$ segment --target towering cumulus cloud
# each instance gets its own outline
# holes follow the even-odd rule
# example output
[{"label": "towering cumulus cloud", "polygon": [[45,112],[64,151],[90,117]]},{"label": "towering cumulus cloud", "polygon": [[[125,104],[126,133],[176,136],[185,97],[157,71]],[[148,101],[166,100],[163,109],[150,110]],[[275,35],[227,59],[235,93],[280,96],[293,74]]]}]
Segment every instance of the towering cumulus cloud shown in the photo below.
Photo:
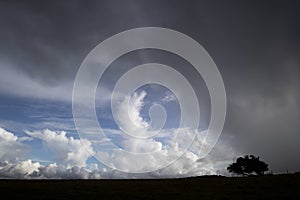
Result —
[{"label": "towering cumulus cloud", "polygon": [[[197,155],[190,151],[188,151],[179,159],[171,165],[167,167],[157,171],[147,173],[135,174],[121,172],[104,166],[99,168],[97,164],[87,164],[88,158],[92,156],[94,152],[91,146],[88,150],[82,147],[80,140],[68,137],[64,131],[58,132],[47,130],[26,133],[35,139],[42,140],[47,148],[53,152],[55,157],[55,162],[47,165],[32,161],[25,153],[30,151],[28,146],[22,143],[22,139],[14,134],[7,131],[1,128],[0,135],[1,139],[0,146],[1,151],[0,164],[0,177],[5,178],[48,178],[53,179],[68,178],[81,178],[85,179],[94,178],[152,178],[196,176],[206,174],[212,174],[221,173],[220,169],[222,169],[235,154],[233,150],[225,145],[220,146],[221,150],[217,149],[209,156],[204,159],[200,159]],[[157,141],[150,141],[147,143],[138,143],[134,140],[126,140],[124,145],[130,148],[138,148],[139,152],[143,147],[145,151],[161,149],[162,144]],[[119,164],[127,167],[133,169],[137,167],[141,167],[142,161],[127,157],[125,162],[121,155],[116,154],[114,156],[119,157]],[[161,157],[153,158],[153,164],[161,161],[166,156],[170,156],[181,152],[176,143],[168,150],[162,151]],[[212,154],[220,154],[221,151],[223,156],[217,157]],[[81,141],[88,143],[84,146],[91,144],[87,141]]]}]

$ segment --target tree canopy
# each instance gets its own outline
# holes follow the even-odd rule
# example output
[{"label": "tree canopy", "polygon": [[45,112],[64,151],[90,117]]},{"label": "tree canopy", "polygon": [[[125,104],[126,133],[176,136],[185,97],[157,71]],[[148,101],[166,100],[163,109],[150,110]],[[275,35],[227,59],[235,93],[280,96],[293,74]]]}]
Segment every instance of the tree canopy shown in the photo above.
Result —
[{"label": "tree canopy", "polygon": [[245,176],[253,175],[254,173],[257,175],[263,175],[265,171],[268,171],[268,164],[258,159],[260,158],[252,155],[245,155],[247,156],[237,158],[236,162],[233,163],[228,166],[227,170],[232,173]]}]

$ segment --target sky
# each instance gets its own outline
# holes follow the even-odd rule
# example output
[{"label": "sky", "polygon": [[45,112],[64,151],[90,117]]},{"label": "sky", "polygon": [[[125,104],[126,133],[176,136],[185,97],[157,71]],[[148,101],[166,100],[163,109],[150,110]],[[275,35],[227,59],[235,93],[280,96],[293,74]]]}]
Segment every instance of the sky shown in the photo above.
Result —
[{"label": "sky", "polygon": [[[165,1],[127,0],[123,1],[107,0],[96,1],[86,0],[60,1],[0,0],[0,177],[5,178],[157,178],[184,177],[215,174],[228,175],[225,168],[239,156],[247,154],[254,154],[270,165],[269,169],[275,173],[282,173],[300,171],[300,123],[300,38],[299,13],[300,5],[298,1],[206,1]],[[188,61],[171,52],[154,49],[142,49],[126,53],[115,60],[103,74],[96,91],[95,107],[97,119],[107,138],[96,147],[93,141],[80,137],[75,125],[72,108],[72,92],[76,76],[85,58],[96,46],[109,37],[127,30],[142,27],[160,27],[178,31],[192,38],[202,45],[217,66],[225,86],[227,111],[223,131],[213,149],[205,156],[198,152],[200,148],[205,149],[206,143],[201,136],[207,131],[210,122],[212,110],[208,87],[202,77]],[[117,102],[113,111],[111,107],[111,96],[119,80],[136,66],[148,63],[159,63],[170,66],[186,78],[192,86],[198,101],[201,115],[198,129],[179,127],[181,117],[184,111],[180,107],[181,101],[190,101],[192,97],[185,94],[180,82],[172,85],[180,91],[173,91],[166,87],[156,84],[149,84],[139,87],[129,95],[121,92],[116,94]],[[156,133],[157,128],[161,132],[145,141],[130,137],[127,133],[137,133],[143,136]],[[179,142],[189,140],[195,133],[199,139],[185,151]],[[175,80],[173,75],[162,70],[156,73],[166,81]],[[117,150],[121,148],[128,152],[140,153],[157,152],[146,156],[125,156],[124,152]],[[108,140],[116,144],[116,149],[108,149],[105,145]],[[144,80],[150,78],[138,73],[134,80]],[[190,110],[190,121],[197,114],[196,110]],[[178,140],[171,140],[177,130],[179,134]],[[112,52],[107,49],[107,56]]]}]

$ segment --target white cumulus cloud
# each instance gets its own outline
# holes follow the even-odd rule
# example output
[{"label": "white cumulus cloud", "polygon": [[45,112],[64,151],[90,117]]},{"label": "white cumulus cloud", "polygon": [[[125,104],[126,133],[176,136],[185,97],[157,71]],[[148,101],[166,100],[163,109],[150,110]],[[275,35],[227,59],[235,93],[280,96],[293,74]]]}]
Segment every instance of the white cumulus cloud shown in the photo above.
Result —
[{"label": "white cumulus cloud", "polygon": [[22,140],[21,137],[18,137],[12,133],[7,131],[4,129],[0,127],[0,161],[15,161],[19,160],[30,150],[27,146],[22,144],[20,140]]},{"label": "white cumulus cloud", "polygon": [[[86,161],[94,152],[90,142],[84,139],[83,140],[75,139],[72,137],[67,137],[65,131],[57,132],[53,131],[46,129],[47,130],[31,132],[26,131],[27,134],[33,137],[38,138],[45,142],[48,148],[55,153],[55,161],[60,164],[69,167],[77,166],[82,167],[86,166]],[[84,148],[83,146],[84,143]]]}]

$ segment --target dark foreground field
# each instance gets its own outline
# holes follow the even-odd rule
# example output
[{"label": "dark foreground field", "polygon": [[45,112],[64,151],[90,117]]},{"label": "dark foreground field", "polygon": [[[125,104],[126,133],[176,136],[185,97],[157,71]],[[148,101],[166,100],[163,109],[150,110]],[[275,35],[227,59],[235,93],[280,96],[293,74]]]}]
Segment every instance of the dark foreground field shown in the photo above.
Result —
[{"label": "dark foreground field", "polygon": [[49,181],[43,180],[0,180],[0,189],[1,199],[22,199],[113,199],[164,199],[168,198],[177,199],[196,199],[200,200],[207,199],[240,199],[263,199],[286,199],[290,200],[295,199],[300,199],[300,174],[295,175],[280,175],[257,177],[238,178],[212,177],[204,177],[180,179],[156,180],[54,180]]}]

